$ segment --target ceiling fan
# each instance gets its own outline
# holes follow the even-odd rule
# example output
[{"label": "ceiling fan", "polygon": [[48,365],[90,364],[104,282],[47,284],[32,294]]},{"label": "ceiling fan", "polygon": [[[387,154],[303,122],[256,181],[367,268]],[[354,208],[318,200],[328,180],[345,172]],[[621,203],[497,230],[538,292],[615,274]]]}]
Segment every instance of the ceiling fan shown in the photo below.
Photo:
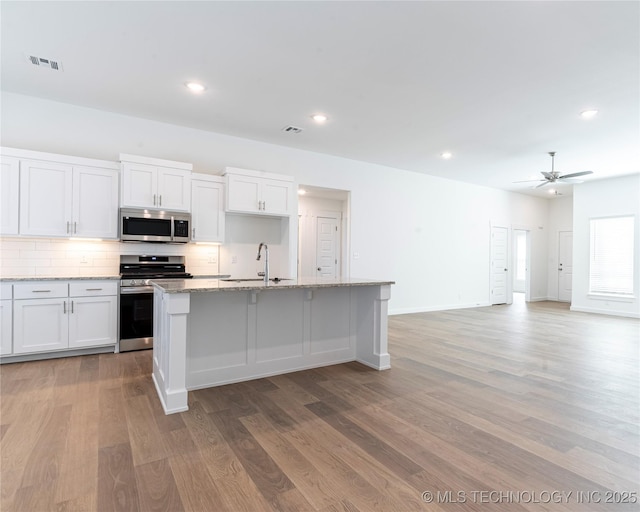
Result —
[{"label": "ceiling fan", "polygon": [[533,188],[539,188],[549,184],[557,183],[569,183],[573,184],[582,183],[582,180],[574,179],[577,177],[592,174],[592,171],[586,171],[562,175],[558,172],[554,170],[554,157],[557,152],[548,152],[552,159],[551,172],[542,171],[541,173],[545,179],[539,180],[531,180],[517,181],[512,183],[518,183],[535,182],[539,181],[542,182]]}]

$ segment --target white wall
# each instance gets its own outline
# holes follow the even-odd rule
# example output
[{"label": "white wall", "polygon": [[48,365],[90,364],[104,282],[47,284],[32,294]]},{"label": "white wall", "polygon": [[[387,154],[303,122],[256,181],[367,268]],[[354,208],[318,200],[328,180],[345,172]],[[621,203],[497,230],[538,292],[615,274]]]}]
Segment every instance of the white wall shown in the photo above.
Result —
[{"label": "white wall", "polygon": [[391,313],[432,310],[489,304],[489,243],[491,222],[530,227],[532,236],[531,298],[547,296],[548,200],[512,193],[351,160],[136,118],[9,93],[2,93],[1,125],[3,146],[111,160],[116,160],[120,152],[194,163],[194,172],[221,173],[225,165],[293,175],[300,184],[351,191],[351,247],[350,276],[395,280],[390,307]]},{"label": "white wall", "polygon": [[[587,182],[574,188],[573,211],[573,251],[574,267],[573,271],[572,310],[635,317],[640,317],[640,302],[637,296],[640,292],[640,174],[630,176]],[[590,238],[590,218],[618,216],[635,215],[634,290],[635,298],[631,300],[606,299],[589,296],[589,260]]]},{"label": "white wall", "polygon": [[558,279],[559,233],[562,231],[573,231],[573,196],[566,197],[555,197],[550,199],[549,210],[549,233],[548,273],[547,296],[548,300],[558,300]]}]

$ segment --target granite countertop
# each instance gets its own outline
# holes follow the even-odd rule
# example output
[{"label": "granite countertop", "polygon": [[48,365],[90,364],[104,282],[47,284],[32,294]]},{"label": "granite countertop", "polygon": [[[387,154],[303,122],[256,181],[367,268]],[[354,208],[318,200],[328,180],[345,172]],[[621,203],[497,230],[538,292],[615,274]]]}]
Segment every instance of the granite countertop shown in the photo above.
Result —
[{"label": "granite countertop", "polygon": [[385,281],[355,278],[311,278],[283,279],[277,282],[271,281],[266,285],[261,279],[247,281],[243,280],[232,281],[216,279],[195,278],[191,279],[152,280],[152,284],[157,288],[167,293],[198,293],[232,291],[253,290],[265,290],[307,288],[340,287],[367,286],[374,286],[395,284],[395,281]]},{"label": "granite countertop", "polygon": [[59,277],[41,276],[5,277],[0,278],[0,282],[16,282],[39,281],[56,281],[93,280],[120,280],[120,275],[112,276],[63,276]]}]

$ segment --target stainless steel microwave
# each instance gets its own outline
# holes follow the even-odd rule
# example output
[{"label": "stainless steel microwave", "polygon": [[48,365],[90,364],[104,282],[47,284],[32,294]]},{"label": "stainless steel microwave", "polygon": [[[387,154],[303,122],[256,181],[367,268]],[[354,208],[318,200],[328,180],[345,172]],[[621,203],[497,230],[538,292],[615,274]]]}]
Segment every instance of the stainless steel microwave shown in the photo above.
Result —
[{"label": "stainless steel microwave", "polygon": [[120,212],[120,237],[122,241],[152,242],[161,243],[186,243],[190,241],[190,228],[191,218],[190,213],[141,209],[122,208]]}]

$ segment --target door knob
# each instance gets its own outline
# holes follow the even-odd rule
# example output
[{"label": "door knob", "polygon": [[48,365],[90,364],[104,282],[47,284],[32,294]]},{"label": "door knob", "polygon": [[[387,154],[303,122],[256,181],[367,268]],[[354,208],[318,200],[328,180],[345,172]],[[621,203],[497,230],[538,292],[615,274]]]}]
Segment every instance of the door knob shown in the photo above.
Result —
[{"label": "door knob", "polygon": [[317,271],[321,271],[321,267],[317,267]]}]

